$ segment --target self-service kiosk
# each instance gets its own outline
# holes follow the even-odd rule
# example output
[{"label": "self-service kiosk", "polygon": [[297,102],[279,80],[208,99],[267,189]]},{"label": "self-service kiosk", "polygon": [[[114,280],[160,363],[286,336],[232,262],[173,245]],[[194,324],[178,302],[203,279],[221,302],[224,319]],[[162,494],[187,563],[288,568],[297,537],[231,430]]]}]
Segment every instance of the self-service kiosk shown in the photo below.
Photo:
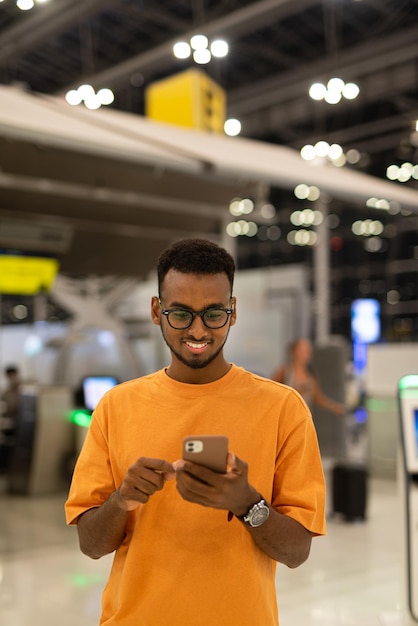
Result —
[{"label": "self-service kiosk", "polygon": [[412,620],[418,623],[418,375],[406,375],[399,381],[399,403],[401,446],[403,461],[403,477],[405,520],[406,541],[405,546],[406,558],[407,590],[408,606]]},{"label": "self-service kiosk", "polygon": [[63,461],[73,447],[73,427],[69,419],[69,414],[71,409],[72,395],[70,388],[66,386],[44,386],[32,384],[26,384],[21,387],[20,396],[16,441],[12,456],[9,474],[9,490],[11,494],[42,495],[63,492],[68,489],[68,481],[63,471]]}]

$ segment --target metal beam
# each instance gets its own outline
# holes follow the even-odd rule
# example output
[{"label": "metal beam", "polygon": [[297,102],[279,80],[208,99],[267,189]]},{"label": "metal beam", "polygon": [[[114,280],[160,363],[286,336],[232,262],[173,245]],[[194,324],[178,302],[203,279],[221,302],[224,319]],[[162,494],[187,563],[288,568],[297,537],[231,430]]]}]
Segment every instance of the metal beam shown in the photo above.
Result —
[{"label": "metal beam", "polygon": [[[341,52],[337,68],[323,59],[290,70],[235,90],[228,93],[228,104],[231,113],[238,116],[242,115],[291,100],[296,96],[305,96],[311,83],[321,79],[328,80],[331,74],[337,73],[348,80],[353,80],[372,75],[377,72],[388,72],[390,68],[416,60],[417,52],[418,26],[413,27],[392,37],[386,37],[378,43],[369,43],[354,47]],[[415,86],[416,82],[412,82],[411,87]],[[390,80],[386,86],[390,88]]]},{"label": "metal beam", "polygon": [[13,26],[0,35],[0,63],[4,63],[20,57],[49,40],[56,35],[77,24],[82,19],[94,14],[100,9],[106,6],[118,4],[120,0],[62,0],[58,2],[52,2],[23,20],[19,20],[17,24]]},{"label": "metal beam", "polygon": [[[269,23],[274,19],[283,19],[299,13],[307,8],[321,4],[321,0],[263,0],[252,3],[243,8],[206,23],[198,29],[209,38],[214,35],[219,36],[223,35],[231,37],[244,34]],[[196,31],[195,27],[162,44],[148,51],[137,55],[125,61],[107,69],[84,77],[83,80],[94,86],[105,86],[114,88],[123,83],[137,72],[157,71],[163,69],[167,69],[170,65],[175,66],[176,62],[172,52],[173,44],[180,39],[189,39]],[[66,86],[60,93],[64,93],[75,84]]]},{"label": "metal beam", "polygon": [[[83,184],[63,182],[52,179],[41,179],[0,172],[0,189],[28,192],[48,196],[55,196],[77,200],[85,200],[97,203],[114,204],[121,206],[152,209],[154,211],[160,211],[171,212],[177,215],[186,215],[208,217],[213,217],[220,220],[224,219],[226,211],[225,206],[214,205],[203,201],[199,202],[185,198],[178,199],[174,198],[142,193],[137,191],[114,189]],[[122,227],[130,229],[130,225]]]}]

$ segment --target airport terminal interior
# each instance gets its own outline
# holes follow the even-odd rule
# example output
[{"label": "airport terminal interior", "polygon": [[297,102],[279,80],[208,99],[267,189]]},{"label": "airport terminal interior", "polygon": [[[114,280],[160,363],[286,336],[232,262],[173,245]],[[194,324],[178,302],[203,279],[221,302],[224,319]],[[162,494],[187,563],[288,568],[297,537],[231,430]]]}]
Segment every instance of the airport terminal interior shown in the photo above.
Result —
[{"label": "airport terminal interior", "polygon": [[[167,366],[170,354],[150,316],[150,299],[156,292],[155,264],[161,251],[176,240],[199,236],[227,247],[236,260],[237,321],[224,348],[227,359],[269,379],[288,357],[289,343],[302,336],[313,345],[312,366],[326,396],[345,407],[343,416],[317,406],[312,409],[327,485],[327,535],[314,538],[309,560],[296,570],[278,564],[276,582],[281,626],[413,626],[418,617],[418,0],[124,0],[0,0],[0,393],[7,391],[9,375],[18,377],[18,408],[11,419],[4,395],[0,405],[0,623],[9,626],[93,626],[99,624],[102,594],[113,556],[93,561],[80,552],[75,528],[66,527],[63,508],[75,462],[98,400],[110,387]],[[348,475],[357,477],[352,494],[342,498],[338,486]],[[347,510],[351,496],[357,508]]]}]

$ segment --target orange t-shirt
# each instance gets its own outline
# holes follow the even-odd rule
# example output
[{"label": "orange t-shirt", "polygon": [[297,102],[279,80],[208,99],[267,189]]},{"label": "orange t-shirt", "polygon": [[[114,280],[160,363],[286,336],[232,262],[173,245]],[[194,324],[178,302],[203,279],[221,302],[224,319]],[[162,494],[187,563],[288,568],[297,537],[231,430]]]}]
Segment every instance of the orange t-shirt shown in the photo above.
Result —
[{"label": "orange t-shirt", "polygon": [[[280,512],[294,518],[315,535],[325,534],[325,486],[316,434],[310,413],[300,396],[290,388],[252,374],[236,365],[223,378],[208,384],[186,384],[170,379],[163,370],[119,385],[106,394],[96,410],[75,469],[66,508],[67,524],[76,523],[79,515],[91,507],[100,506],[121,483],[128,468],[141,456],[160,458],[172,462],[180,457],[182,440],[186,435],[223,434],[229,436],[229,449],[249,464],[249,482]],[[227,522],[227,512],[208,508],[184,501],[176,490],[175,481],[169,481],[163,489],[130,514],[124,541],[116,552],[108,582],[104,591],[101,624],[108,626],[252,626],[278,626],[275,581],[276,563],[258,548],[245,528],[237,519]]]}]

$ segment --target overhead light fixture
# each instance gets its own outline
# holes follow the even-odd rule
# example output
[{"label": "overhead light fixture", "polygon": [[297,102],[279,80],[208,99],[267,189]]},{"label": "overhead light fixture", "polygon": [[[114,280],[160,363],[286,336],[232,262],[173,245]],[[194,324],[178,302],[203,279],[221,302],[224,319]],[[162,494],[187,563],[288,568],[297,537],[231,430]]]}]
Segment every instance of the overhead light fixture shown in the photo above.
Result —
[{"label": "overhead light fixture", "polygon": [[225,121],[224,126],[224,132],[229,136],[236,136],[240,134],[241,130],[241,124],[239,120],[234,118],[230,118]]},{"label": "overhead light fixture", "polygon": [[228,43],[221,39],[216,39],[210,43],[207,37],[202,34],[196,34],[191,37],[189,42],[181,41],[175,43],[173,47],[173,53],[176,58],[181,59],[187,59],[192,55],[193,60],[199,64],[206,64],[210,62],[213,57],[222,58],[228,55],[229,48]]},{"label": "overhead light fixture", "polygon": [[16,5],[20,10],[24,11],[31,10],[34,6],[34,1],[32,0],[17,0]]},{"label": "overhead light fixture", "polygon": [[209,49],[207,48],[198,48],[193,51],[193,59],[197,64],[201,64],[201,65],[209,63],[211,59],[211,54]]},{"label": "overhead light fixture", "polygon": [[186,42],[180,41],[182,42],[177,42],[173,47],[173,53],[176,58],[181,59],[185,59],[191,56],[191,46]]},{"label": "overhead light fixture", "polygon": [[[50,0],[16,0],[16,5],[20,10],[25,11],[30,10],[34,8],[35,4],[44,4],[48,2]],[[4,0],[0,0],[1,3]]]},{"label": "overhead light fixture", "polygon": [[326,85],[319,82],[312,84],[309,90],[309,94],[312,99],[319,101],[324,100],[329,104],[336,104],[340,102],[342,98],[351,100],[356,98],[359,94],[360,90],[356,83],[345,83],[341,78],[335,77],[329,80]]},{"label": "overhead light fixture", "polygon": [[414,164],[409,162],[405,162],[400,166],[393,164],[389,166],[386,171],[386,177],[393,181],[397,180],[399,182],[403,183],[407,182],[412,178],[418,181],[418,164]]},{"label": "overhead light fixture", "polygon": [[84,84],[76,89],[68,91],[65,97],[67,103],[73,106],[80,105],[83,101],[87,109],[94,110],[98,109],[102,106],[109,106],[114,100],[114,94],[109,88],[102,88],[96,93],[92,86],[88,84]]},{"label": "overhead light fixture", "polygon": [[308,144],[302,147],[300,154],[303,159],[307,161],[312,161],[317,158],[325,159],[326,157],[335,167],[340,167],[344,166],[348,159],[344,153],[342,147],[338,144],[335,143],[330,145],[328,142],[322,140],[313,145]]}]

